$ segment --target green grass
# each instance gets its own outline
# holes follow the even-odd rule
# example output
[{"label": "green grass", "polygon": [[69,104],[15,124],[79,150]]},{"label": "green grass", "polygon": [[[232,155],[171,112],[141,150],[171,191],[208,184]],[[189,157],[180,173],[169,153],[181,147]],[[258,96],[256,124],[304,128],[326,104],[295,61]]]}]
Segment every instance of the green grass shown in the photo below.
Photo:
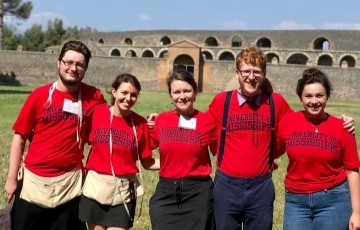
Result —
[{"label": "green grass", "polygon": [[[13,133],[11,127],[19,111],[27,96],[32,91],[33,87],[22,86],[20,87],[0,86],[0,176],[0,206],[4,206],[6,201],[4,189],[7,173],[11,140]],[[152,112],[158,112],[173,108],[167,92],[163,91],[142,91],[134,110],[145,117]],[[285,174],[287,162],[286,156],[276,160],[280,168],[273,173],[273,177],[276,190],[276,195],[274,217],[274,230],[282,229],[282,221],[284,200],[283,191],[283,179]],[[153,193],[158,179],[158,172],[143,170],[145,185],[145,192],[143,206],[143,210],[141,216],[136,218],[133,229],[140,230],[151,229],[150,221],[148,213],[148,209],[149,199]],[[330,114],[339,115],[343,113],[353,117],[356,121],[356,130],[360,130],[360,102],[339,101],[329,100],[327,110]],[[206,110],[214,94],[210,93],[200,93],[197,98],[195,107],[201,110]],[[287,98],[290,105],[297,110],[301,109],[302,107],[297,98]],[[109,95],[103,90],[105,97],[109,101]],[[158,152],[154,152],[155,156],[158,156]],[[357,137],[358,144],[360,142],[359,137]],[[140,205],[140,198],[138,204],[138,209]]]}]

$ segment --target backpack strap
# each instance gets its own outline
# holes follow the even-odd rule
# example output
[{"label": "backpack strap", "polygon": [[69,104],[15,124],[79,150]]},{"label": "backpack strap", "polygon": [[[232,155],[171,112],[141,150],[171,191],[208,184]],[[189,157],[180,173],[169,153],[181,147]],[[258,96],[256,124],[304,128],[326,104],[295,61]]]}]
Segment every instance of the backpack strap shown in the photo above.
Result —
[{"label": "backpack strap", "polygon": [[222,126],[221,131],[220,142],[218,156],[218,164],[217,168],[220,169],[221,164],[223,156],[225,142],[226,136],[226,131],[227,133],[226,127],[228,115],[229,106],[232,93],[232,91],[227,91],[225,101],[223,112]]},{"label": "backpack strap", "polygon": [[275,137],[275,106],[274,99],[272,93],[268,93],[268,96],[270,108],[270,112],[271,118],[270,117],[271,127],[271,137],[269,149],[269,171],[271,171],[273,163],[273,156]]}]

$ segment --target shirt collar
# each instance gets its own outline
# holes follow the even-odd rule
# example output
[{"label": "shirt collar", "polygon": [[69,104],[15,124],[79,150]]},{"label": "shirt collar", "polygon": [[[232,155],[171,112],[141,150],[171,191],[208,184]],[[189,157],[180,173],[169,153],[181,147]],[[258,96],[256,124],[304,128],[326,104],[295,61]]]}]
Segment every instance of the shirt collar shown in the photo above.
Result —
[{"label": "shirt collar", "polygon": [[253,97],[249,97],[243,94],[242,93],[240,89],[237,89],[237,92],[239,104],[241,106],[247,101],[254,100],[255,104],[257,105],[255,106],[259,106],[261,101],[261,97],[262,93],[260,89],[259,93],[255,96]]}]

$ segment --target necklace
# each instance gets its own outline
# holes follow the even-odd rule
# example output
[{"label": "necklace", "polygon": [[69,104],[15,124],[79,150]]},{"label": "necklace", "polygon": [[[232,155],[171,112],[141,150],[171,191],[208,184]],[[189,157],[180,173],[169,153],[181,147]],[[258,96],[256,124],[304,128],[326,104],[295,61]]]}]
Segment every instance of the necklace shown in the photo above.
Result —
[{"label": "necklace", "polygon": [[310,124],[312,125],[315,130],[315,133],[318,133],[319,132],[318,127],[326,120],[328,115],[326,114],[328,113],[324,113],[320,119],[312,120],[314,121],[309,120]]},{"label": "necklace", "polygon": [[315,133],[318,133],[318,130],[317,125],[316,127],[313,123],[312,125],[315,129]]}]

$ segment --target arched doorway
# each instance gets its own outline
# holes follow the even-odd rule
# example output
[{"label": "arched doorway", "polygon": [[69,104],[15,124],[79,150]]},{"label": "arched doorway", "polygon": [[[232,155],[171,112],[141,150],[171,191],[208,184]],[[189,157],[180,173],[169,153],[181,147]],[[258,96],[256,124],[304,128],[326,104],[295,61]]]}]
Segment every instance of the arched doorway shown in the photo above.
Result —
[{"label": "arched doorway", "polygon": [[183,70],[187,71],[193,74],[194,74],[194,60],[188,55],[184,54],[182,55],[178,55],[180,56],[176,57],[174,61],[173,68],[174,71]]}]

